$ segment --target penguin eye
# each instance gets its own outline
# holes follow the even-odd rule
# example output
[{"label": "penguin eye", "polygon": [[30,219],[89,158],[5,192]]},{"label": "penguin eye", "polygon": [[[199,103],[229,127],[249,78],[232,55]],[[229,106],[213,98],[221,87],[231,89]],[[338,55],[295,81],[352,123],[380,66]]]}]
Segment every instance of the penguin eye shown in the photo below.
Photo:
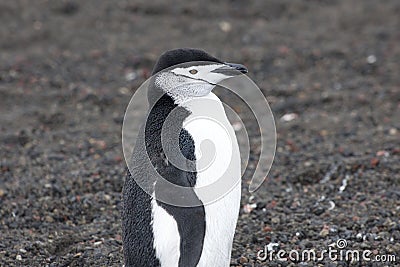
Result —
[{"label": "penguin eye", "polygon": [[195,69],[193,69],[189,71],[191,74],[196,74],[199,72]]}]

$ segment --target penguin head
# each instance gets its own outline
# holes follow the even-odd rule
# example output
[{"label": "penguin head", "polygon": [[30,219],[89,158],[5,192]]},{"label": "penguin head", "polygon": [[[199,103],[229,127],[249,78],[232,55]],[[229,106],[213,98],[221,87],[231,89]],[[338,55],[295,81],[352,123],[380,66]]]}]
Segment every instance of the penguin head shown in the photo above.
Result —
[{"label": "penguin head", "polygon": [[208,95],[218,83],[226,79],[243,73],[247,73],[246,67],[240,64],[228,63],[222,61],[212,56],[201,50],[195,49],[177,49],[168,51],[161,55],[153,71],[154,79],[154,83],[156,87],[169,95],[178,103],[187,100]]}]

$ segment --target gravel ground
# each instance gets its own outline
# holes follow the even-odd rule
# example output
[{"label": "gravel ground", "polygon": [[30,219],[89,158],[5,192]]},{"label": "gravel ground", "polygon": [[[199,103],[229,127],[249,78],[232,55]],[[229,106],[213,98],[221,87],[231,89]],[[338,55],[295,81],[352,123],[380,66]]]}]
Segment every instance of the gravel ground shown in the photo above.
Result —
[{"label": "gravel ground", "polygon": [[[400,1],[346,0],[328,0],[291,1],[287,0],[198,2],[178,1],[168,4],[163,1],[19,1],[0,1],[0,155],[0,266],[122,266],[122,250],[119,208],[125,168],[121,147],[121,126],[125,109],[134,90],[147,78],[157,56],[164,50],[176,47],[200,47],[223,59],[246,64],[250,71],[249,75],[261,88],[269,101],[276,120],[278,139],[276,158],[267,180],[255,194],[251,195],[244,188],[241,211],[231,261],[231,266],[400,266],[400,31]],[[346,249],[371,250],[372,255],[395,255],[397,262],[354,262],[326,258],[318,261],[262,261],[256,259],[257,251],[272,243],[286,251],[308,249],[321,251],[340,239],[348,240]]]}]

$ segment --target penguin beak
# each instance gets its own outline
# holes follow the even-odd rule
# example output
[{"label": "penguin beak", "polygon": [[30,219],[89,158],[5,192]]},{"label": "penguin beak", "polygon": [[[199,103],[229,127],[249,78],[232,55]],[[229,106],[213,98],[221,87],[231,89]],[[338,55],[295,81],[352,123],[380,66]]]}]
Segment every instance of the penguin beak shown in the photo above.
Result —
[{"label": "penguin beak", "polygon": [[239,74],[239,73],[243,73],[244,74],[248,72],[247,68],[244,65],[235,63],[230,63],[224,62],[225,66],[223,66],[219,68],[212,71],[210,72],[218,73],[229,76],[235,76]]},{"label": "penguin beak", "polygon": [[230,67],[235,69],[240,72],[244,74],[249,72],[248,71],[248,70],[244,65],[235,63],[229,63],[225,62],[226,65],[230,66]]}]

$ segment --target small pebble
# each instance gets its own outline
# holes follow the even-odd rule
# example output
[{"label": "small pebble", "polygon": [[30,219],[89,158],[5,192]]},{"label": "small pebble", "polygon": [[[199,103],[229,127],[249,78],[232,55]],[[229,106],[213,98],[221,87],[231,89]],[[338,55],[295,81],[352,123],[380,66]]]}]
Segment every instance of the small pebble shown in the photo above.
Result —
[{"label": "small pebble", "polygon": [[323,229],[320,231],[319,235],[323,237],[324,237],[328,236],[330,231],[330,227],[326,225],[324,225]]},{"label": "small pebble", "polygon": [[330,133],[326,130],[324,129],[319,132],[321,136],[326,136]]},{"label": "small pebble", "polygon": [[398,131],[397,130],[396,128],[391,128],[389,131],[389,135],[393,135],[392,136],[396,135]]},{"label": "small pebble", "polygon": [[249,213],[257,207],[257,204],[255,203],[251,204],[248,204],[244,205],[243,210],[245,213]]},{"label": "small pebble", "polygon": [[304,164],[305,167],[310,167],[312,164],[312,162],[310,161],[305,161]]},{"label": "small pebble", "polygon": [[239,263],[244,264],[242,263],[247,263],[249,261],[248,258],[247,258],[243,256],[241,256],[239,260]]},{"label": "small pebble", "polygon": [[224,32],[228,32],[231,31],[232,27],[230,23],[226,21],[221,21],[219,24],[220,29]]},{"label": "small pebble", "polygon": [[297,118],[299,116],[295,113],[290,113],[283,115],[281,118],[282,121],[287,122],[291,121]]},{"label": "small pebble", "polygon": [[335,204],[333,201],[329,201],[330,207],[327,209],[330,211],[334,209],[336,205]]},{"label": "small pebble", "polygon": [[325,211],[326,210],[322,207],[316,207],[312,209],[312,212],[316,215],[318,216],[324,213]]},{"label": "small pebble", "polygon": [[367,58],[367,62],[370,64],[374,64],[377,60],[376,56],[374,55],[369,55]]},{"label": "small pebble", "polygon": [[125,80],[128,81],[132,81],[136,79],[137,78],[137,74],[134,72],[129,72],[125,74]]},{"label": "small pebble", "polygon": [[372,158],[370,161],[370,163],[371,167],[375,168],[379,163],[380,162],[378,158]]},{"label": "small pebble", "polygon": [[279,224],[280,222],[280,218],[278,217],[273,217],[272,219],[271,217],[271,222],[275,224]]},{"label": "small pebble", "polygon": [[118,90],[120,94],[127,95],[131,92],[130,91],[127,87],[120,87]]},{"label": "small pebble", "polygon": [[54,221],[53,217],[52,217],[48,215],[45,217],[45,221],[50,223],[54,222]]},{"label": "small pebble", "polygon": [[272,228],[268,226],[265,226],[263,229],[264,232],[271,232],[272,230]]},{"label": "small pebble", "polygon": [[381,150],[377,152],[376,155],[377,156],[382,157],[380,156],[388,157],[389,156],[389,152],[388,152],[384,150]]}]

